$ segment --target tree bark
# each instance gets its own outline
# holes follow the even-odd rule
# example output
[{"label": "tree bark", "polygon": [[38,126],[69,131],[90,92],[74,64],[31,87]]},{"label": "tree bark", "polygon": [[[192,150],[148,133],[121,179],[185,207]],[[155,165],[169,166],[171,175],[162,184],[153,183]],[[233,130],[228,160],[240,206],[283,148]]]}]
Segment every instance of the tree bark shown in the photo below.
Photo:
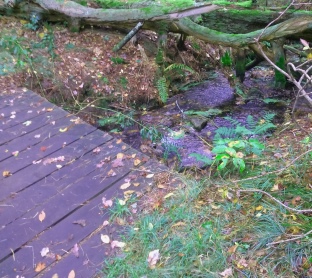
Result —
[{"label": "tree bark", "polygon": [[[80,5],[72,1],[44,0],[35,0],[23,1],[19,3],[14,0],[0,0],[0,14],[9,14],[20,17],[25,17],[32,13],[37,13],[41,15],[43,19],[53,21],[72,20],[78,24],[100,25],[121,26],[125,28],[133,28],[137,22],[144,21],[144,29],[148,29],[158,31],[160,24],[164,23],[168,26],[167,31],[179,33],[195,37],[212,44],[218,44],[234,48],[249,47],[260,56],[262,56],[255,42],[256,37],[261,41],[269,41],[284,37],[288,37],[300,34],[305,38],[304,34],[312,33],[312,13],[307,15],[306,13],[286,20],[280,23],[265,29],[244,33],[243,28],[240,28],[243,34],[231,34],[215,30],[199,25],[188,17],[204,13],[206,14],[221,8],[212,4],[180,10],[165,12],[160,7],[156,5],[138,9],[96,9]],[[13,8],[8,6],[4,1],[14,1]],[[215,19],[222,23],[223,18],[219,17]]]}]

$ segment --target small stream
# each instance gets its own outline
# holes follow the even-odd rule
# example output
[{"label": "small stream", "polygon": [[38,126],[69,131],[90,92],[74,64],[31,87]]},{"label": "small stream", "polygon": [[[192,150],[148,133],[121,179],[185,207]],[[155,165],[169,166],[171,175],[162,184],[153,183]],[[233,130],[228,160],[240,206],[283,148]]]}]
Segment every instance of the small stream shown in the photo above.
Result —
[{"label": "small stream", "polygon": [[[147,126],[155,126],[163,135],[163,142],[154,144],[149,140],[145,140],[141,138],[138,127],[132,127],[125,129],[122,135],[122,139],[133,147],[158,159],[168,156],[166,160],[169,166],[173,164],[180,170],[187,168],[197,167],[202,168],[204,165],[193,156],[192,153],[196,153],[212,158],[211,143],[216,129],[223,126],[230,127],[231,123],[223,117],[228,116],[234,119],[245,125],[247,116],[252,115],[256,121],[261,119],[265,113],[276,113],[274,122],[279,123],[283,121],[284,113],[286,109],[286,103],[284,100],[290,97],[290,91],[285,90],[275,89],[273,85],[273,73],[267,75],[262,73],[267,69],[257,67],[248,73],[245,83],[240,85],[242,91],[244,91],[247,97],[243,100],[238,96],[230,85],[227,78],[221,72],[213,72],[210,79],[186,92],[173,96],[164,107],[149,111],[145,114],[139,115],[139,120]],[[216,112],[217,116],[203,117],[199,115],[191,115],[190,111],[209,111]],[[262,100],[269,98],[279,99],[281,101],[268,104]],[[169,150],[163,147],[169,143],[174,147]],[[257,71],[262,71],[261,77],[258,76]]]}]

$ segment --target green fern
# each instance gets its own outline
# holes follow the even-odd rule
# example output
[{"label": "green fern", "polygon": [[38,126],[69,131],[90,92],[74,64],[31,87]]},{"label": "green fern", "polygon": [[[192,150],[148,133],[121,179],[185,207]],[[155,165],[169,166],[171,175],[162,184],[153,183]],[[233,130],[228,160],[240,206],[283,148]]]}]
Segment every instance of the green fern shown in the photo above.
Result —
[{"label": "green fern", "polygon": [[166,73],[173,70],[178,70],[189,71],[191,73],[195,73],[195,71],[190,67],[183,64],[179,64],[175,63],[176,64],[172,64],[168,66],[168,67],[164,69],[164,73]]},{"label": "green fern", "polygon": [[216,134],[214,140],[229,138],[233,139],[238,138],[253,136],[262,135],[266,133],[271,129],[277,128],[272,122],[273,118],[275,117],[275,113],[267,113],[262,116],[264,117],[257,122],[252,115],[248,115],[246,119],[246,125],[244,125],[238,121],[238,120],[228,116],[224,118],[230,122],[233,127],[221,127],[216,130]]},{"label": "green fern", "polygon": [[166,78],[163,76],[158,79],[156,83],[156,87],[157,87],[160,100],[162,103],[166,103],[168,99],[168,87]]},{"label": "green fern", "polygon": [[162,65],[164,62],[164,54],[162,49],[160,48],[159,48],[155,58],[155,62],[159,65]]}]

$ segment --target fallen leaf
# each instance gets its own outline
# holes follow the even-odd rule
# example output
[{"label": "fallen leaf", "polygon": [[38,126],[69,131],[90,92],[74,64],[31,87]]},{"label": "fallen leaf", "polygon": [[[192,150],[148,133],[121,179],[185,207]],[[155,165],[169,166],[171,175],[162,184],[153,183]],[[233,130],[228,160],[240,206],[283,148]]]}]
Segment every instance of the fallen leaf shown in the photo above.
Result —
[{"label": "fallen leaf", "polygon": [[166,199],[174,195],[174,193],[170,192],[172,193],[168,193],[168,194],[164,196],[164,199]]},{"label": "fallen leaf", "polygon": [[125,155],[122,153],[118,153],[116,157],[118,158],[116,159],[123,159]]},{"label": "fallen leaf", "polygon": [[39,262],[36,266],[35,268],[35,272],[40,272],[46,267],[45,263],[41,262]]},{"label": "fallen leaf", "polygon": [[41,222],[45,219],[46,215],[44,211],[41,211],[38,217],[40,222]]},{"label": "fallen leaf", "polygon": [[38,138],[37,139],[41,137],[41,136],[42,135],[38,134],[34,136],[34,138]]},{"label": "fallen leaf", "polygon": [[41,152],[45,152],[47,149],[47,147],[45,146],[41,146],[40,149]]},{"label": "fallen leaf", "polygon": [[65,132],[69,129],[66,127],[62,129],[60,127],[59,131],[61,132]]},{"label": "fallen leaf", "polygon": [[171,228],[181,226],[185,226],[186,224],[184,222],[180,221],[171,226]]},{"label": "fallen leaf", "polygon": [[23,123],[23,125],[28,126],[33,122],[31,121],[27,121]]},{"label": "fallen leaf", "polygon": [[12,175],[10,171],[4,170],[6,171],[3,171],[2,175],[4,176],[2,177],[6,177],[4,178],[11,176]]},{"label": "fallen leaf", "polygon": [[146,179],[147,177],[148,179],[153,177],[155,175],[153,174],[150,174],[146,175]]},{"label": "fallen leaf", "polygon": [[138,166],[141,162],[141,160],[137,158],[134,160],[134,166]]},{"label": "fallen leaf", "polygon": [[11,153],[13,154],[12,155],[16,157],[17,155],[18,157],[19,151],[15,151]]},{"label": "fallen leaf", "polygon": [[131,186],[131,183],[128,182],[123,184],[120,186],[120,189],[124,190]]},{"label": "fallen leaf", "polygon": [[77,220],[73,222],[73,224],[77,224],[82,226],[83,227],[87,226],[86,225],[86,220],[84,219],[80,219],[82,220]]},{"label": "fallen leaf", "polygon": [[105,208],[110,207],[112,207],[113,203],[113,201],[111,200],[106,200],[105,196],[104,198],[103,196],[102,201],[103,205]]},{"label": "fallen leaf", "polygon": [[122,139],[118,139],[116,142],[116,144],[118,144],[122,143]]},{"label": "fallen leaf", "polygon": [[45,257],[49,252],[49,248],[48,247],[44,247],[44,249],[43,247],[40,253],[42,257]]},{"label": "fallen leaf", "polygon": [[73,246],[72,251],[72,252],[78,259],[79,255],[79,247],[77,243]]},{"label": "fallen leaf", "polygon": [[149,253],[147,260],[148,263],[150,268],[152,269],[155,268],[155,267],[157,263],[160,258],[160,254],[158,249],[156,250],[154,250],[150,252]]},{"label": "fallen leaf", "polygon": [[103,225],[104,227],[108,225],[109,225],[109,221],[105,220],[103,223]]},{"label": "fallen leaf", "polygon": [[234,254],[236,250],[238,247],[238,245],[236,244],[232,246],[226,251],[230,254]]},{"label": "fallen leaf", "polygon": [[53,110],[53,108],[47,108],[46,111],[48,112],[52,112]]},{"label": "fallen leaf", "polygon": [[55,256],[55,260],[59,261],[59,259],[60,261],[62,257],[60,256],[62,255],[57,254]]},{"label": "fallen leaf", "polygon": [[232,268],[228,268],[223,271],[224,272],[219,273],[221,276],[227,278],[233,275],[232,270]]},{"label": "fallen leaf", "polygon": [[255,210],[257,211],[261,211],[263,208],[264,207],[260,205],[256,207]]},{"label": "fallen leaf", "polygon": [[138,187],[140,184],[141,183],[133,183],[133,186]]},{"label": "fallen leaf", "polygon": [[108,235],[105,235],[101,234],[101,241],[106,244],[108,244],[110,241],[110,239]]},{"label": "fallen leaf", "polygon": [[294,206],[298,206],[300,204],[301,198],[300,196],[298,196],[294,197],[291,201],[292,205]]},{"label": "fallen leaf", "polygon": [[243,258],[241,258],[237,264],[237,266],[239,269],[243,269],[247,267],[248,265],[247,261]]},{"label": "fallen leaf", "polygon": [[94,153],[98,154],[101,150],[101,149],[102,148],[98,147],[94,149],[93,152]]},{"label": "fallen leaf", "polygon": [[111,248],[114,249],[116,247],[121,248],[125,247],[126,243],[117,241],[112,241],[111,244]]},{"label": "fallen leaf", "polygon": [[52,278],[59,278],[58,274],[56,273],[52,275]]},{"label": "fallen leaf", "polygon": [[113,172],[115,171],[111,169],[107,174],[107,177],[111,177],[116,176],[116,172]]},{"label": "fallen leaf", "polygon": [[68,278],[75,278],[75,271],[73,270],[71,270],[68,275]]},{"label": "fallen leaf", "polygon": [[112,167],[115,168],[124,166],[124,163],[122,162],[122,158],[116,158],[112,163]]}]

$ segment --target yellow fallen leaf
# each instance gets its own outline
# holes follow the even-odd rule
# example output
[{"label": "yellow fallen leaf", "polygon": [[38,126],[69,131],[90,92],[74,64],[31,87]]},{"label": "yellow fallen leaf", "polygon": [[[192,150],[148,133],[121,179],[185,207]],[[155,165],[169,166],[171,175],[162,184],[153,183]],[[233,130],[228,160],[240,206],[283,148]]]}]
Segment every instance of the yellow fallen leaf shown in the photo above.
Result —
[{"label": "yellow fallen leaf", "polygon": [[131,186],[131,183],[127,182],[129,183],[125,183],[120,186],[120,189],[124,190]]},{"label": "yellow fallen leaf", "polygon": [[172,193],[168,193],[168,194],[164,196],[164,199],[166,199],[174,195],[174,193],[170,192]]},{"label": "yellow fallen leaf", "polygon": [[25,20],[20,20],[20,23],[23,24],[27,24],[29,22]]},{"label": "yellow fallen leaf", "polygon": [[39,262],[36,266],[35,268],[35,272],[40,272],[46,267],[45,263],[41,262]]},{"label": "yellow fallen leaf", "polygon": [[180,226],[184,226],[187,224],[181,221],[180,221],[171,226],[171,228]]},{"label": "yellow fallen leaf", "polygon": [[124,196],[131,195],[136,192],[133,190],[126,190],[128,191],[124,191]]},{"label": "yellow fallen leaf", "polygon": [[146,175],[146,178],[151,178],[155,175],[153,174],[150,174]]},{"label": "yellow fallen leaf", "polygon": [[42,32],[38,34],[39,38],[42,39],[44,38],[45,34],[46,33]]},{"label": "yellow fallen leaf", "polygon": [[46,215],[44,211],[41,211],[38,217],[40,222],[41,222],[45,219]]},{"label": "yellow fallen leaf", "polygon": [[118,139],[116,142],[116,144],[118,144],[122,143],[122,139]]},{"label": "yellow fallen leaf", "polygon": [[58,274],[56,273],[52,275],[52,278],[59,278]]},{"label": "yellow fallen leaf", "polygon": [[63,129],[60,128],[59,131],[61,132],[65,132],[69,129],[66,127]]},{"label": "yellow fallen leaf", "polygon": [[68,278],[75,278],[75,271],[73,270],[71,270],[68,275]]},{"label": "yellow fallen leaf", "polygon": [[260,205],[256,207],[255,210],[258,211],[262,210],[264,208]]},{"label": "yellow fallen leaf", "polygon": [[134,160],[134,166],[138,166],[141,162],[141,160],[137,158]]},{"label": "yellow fallen leaf", "polygon": [[140,184],[141,183],[133,183],[133,186],[138,187]]},{"label": "yellow fallen leaf", "polygon": [[11,176],[12,175],[10,171],[3,171],[2,175],[4,176],[2,177],[6,177],[4,178]]},{"label": "yellow fallen leaf", "polygon": [[123,159],[124,155],[123,153],[118,153],[117,155],[117,159]]}]

